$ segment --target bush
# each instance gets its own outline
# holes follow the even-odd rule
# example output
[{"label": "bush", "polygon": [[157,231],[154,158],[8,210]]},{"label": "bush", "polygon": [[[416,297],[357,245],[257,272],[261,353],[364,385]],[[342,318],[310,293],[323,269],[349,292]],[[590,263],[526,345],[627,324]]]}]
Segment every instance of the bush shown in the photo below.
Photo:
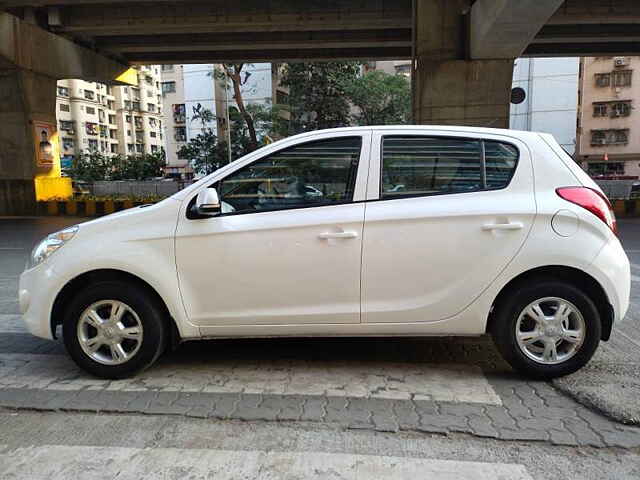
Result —
[{"label": "bush", "polygon": [[166,164],[165,153],[161,152],[149,154],[108,156],[96,151],[82,152],[73,159],[71,168],[66,172],[75,180],[88,182],[110,180],[145,180],[156,177],[164,176],[164,168]]}]

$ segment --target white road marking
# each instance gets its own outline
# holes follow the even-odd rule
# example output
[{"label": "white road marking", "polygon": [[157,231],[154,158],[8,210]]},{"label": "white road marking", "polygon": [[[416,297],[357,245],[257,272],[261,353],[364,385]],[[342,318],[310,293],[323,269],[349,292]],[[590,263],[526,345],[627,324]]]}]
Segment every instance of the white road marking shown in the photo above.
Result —
[{"label": "white road marking", "polygon": [[66,355],[0,354],[0,388],[22,388],[56,390],[146,391],[151,390],[213,393],[240,393],[371,398],[404,399],[451,402],[463,402],[502,405],[501,399],[489,383],[479,367],[461,364],[396,363],[373,361],[321,361],[287,360],[275,361],[209,360],[205,357],[189,363],[160,363],[132,379],[109,381],[94,378],[80,371]]},{"label": "white road marking", "polygon": [[492,480],[502,478],[512,480],[532,480],[525,467],[519,464],[494,463],[335,453],[301,452],[246,451],[164,448],[134,448],[112,447],[45,445],[5,450],[0,455],[0,462],[3,478],[38,480],[77,480],[101,478],[118,478],[118,480],[206,478],[218,480],[235,479],[312,479],[369,480],[380,479],[389,480],[415,478],[432,478],[440,480]]}]

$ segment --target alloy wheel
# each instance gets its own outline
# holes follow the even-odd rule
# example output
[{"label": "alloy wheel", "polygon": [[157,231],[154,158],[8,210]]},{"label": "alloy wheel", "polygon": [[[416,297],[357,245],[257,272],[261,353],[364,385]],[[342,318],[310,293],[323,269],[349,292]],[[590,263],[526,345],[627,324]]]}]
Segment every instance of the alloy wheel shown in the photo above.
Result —
[{"label": "alloy wheel", "polygon": [[83,311],[77,326],[77,335],[79,343],[84,353],[96,362],[106,365],[119,365],[128,361],[137,354],[142,344],[143,332],[142,324],[138,315],[129,305],[117,300],[102,300],[92,304]]},{"label": "alloy wheel", "polygon": [[521,351],[529,358],[538,363],[548,365],[560,364],[574,356],[580,349],[584,341],[586,333],[586,325],[583,316],[577,307],[567,300],[556,297],[546,297],[534,301],[527,305],[520,314],[516,323],[516,340]]}]

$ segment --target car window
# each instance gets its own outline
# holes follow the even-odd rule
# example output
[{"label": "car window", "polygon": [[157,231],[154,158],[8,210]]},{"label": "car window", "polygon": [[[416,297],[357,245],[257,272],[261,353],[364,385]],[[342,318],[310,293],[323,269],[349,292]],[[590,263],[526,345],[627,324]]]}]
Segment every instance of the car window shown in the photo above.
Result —
[{"label": "car window", "polygon": [[462,192],[476,190],[481,187],[481,162],[482,154],[480,141],[453,138],[409,136],[405,137],[393,136],[383,138],[382,169],[382,198],[392,198],[402,196]]},{"label": "car window", "polygon": [[286,149],[260,159],[228,176],[217,185],[222,201],[232,206],[236,213],[242,213],[336,204],[352,201],[361,147],[361,137],[343,137],[334,139],[309,142]]},{"label": "car window", "polygon": [[516,167],[518,158],[518,150],[512,145],[502,142],[477,139],[425,136],[384,136],[382,146],[381,197],[384,199],[463,192],[502,188],[508,184]]},{"label": "car window", "polygon": [[518,158],[518,150],[512,145],[503,142],[489,141],[484,140],[485,156],[486,180],[486,187],[490,189],[503,188],[508,184],[512,176],[516,166]]}]

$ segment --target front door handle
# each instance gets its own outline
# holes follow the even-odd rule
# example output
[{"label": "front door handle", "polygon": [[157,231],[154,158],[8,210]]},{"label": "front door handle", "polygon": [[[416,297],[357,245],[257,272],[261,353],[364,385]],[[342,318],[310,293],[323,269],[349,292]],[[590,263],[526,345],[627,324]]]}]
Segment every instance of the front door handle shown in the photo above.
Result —
[{"label": "front door handle", "polygon": [[509,223],[503,223],[485,224],[481,227],[483,231],[499,230],[519,230],[523,228],[523,224],[520,222],[513,222]]},{"label": "front door handle", "polygon": [[325,232],[318,235],[318,238],[323,239],[347,239],[358,238],[358,233],[351,231],[346,231],[344,232]]}]

